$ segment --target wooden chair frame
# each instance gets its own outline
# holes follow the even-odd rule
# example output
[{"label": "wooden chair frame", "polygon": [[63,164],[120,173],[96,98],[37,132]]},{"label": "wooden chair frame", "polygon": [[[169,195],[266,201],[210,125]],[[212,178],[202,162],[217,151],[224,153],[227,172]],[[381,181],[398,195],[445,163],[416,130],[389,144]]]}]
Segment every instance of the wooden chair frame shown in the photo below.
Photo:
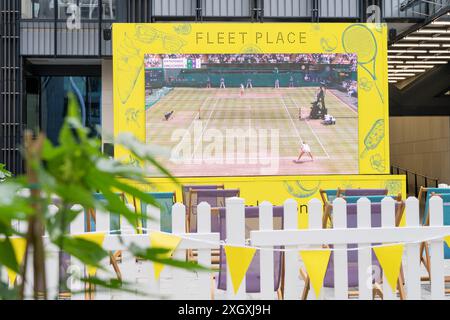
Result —
[{"label": "wooden chair frame", "polygon": [[[332,204],[326,201],[322,222],[322,227],[325,229],[329,227],[333,228],[331,215]],[[309,277],[305,269],[300,268],[300,274],[304,281],[305,285],[301,297],[302,300],[306,300],[310,289],[310,282]],[[404,277],[403,266],[401,266],[401,270],[397,285],[399,295],[401,300],[406,300],[405,282]],[[401,203],[396,210],[395,225],[399,227],[404,211],[405,207],[405,203],[401,201]],[[373,286],[373,297],[379,296],[383,300],[383,293],[381,288],[379,284],[375,282]],[[349,298],[354,297],[359,295],[359,291],[354,290],[348,292]]]},{"label": "wooden chair frame", "polygon": [[[420,262],[423,263],[428,275],[427,276],[423,276],[421,277],[421,281],[431,281],[431,263],[429,247],[427,242],[422,242],[420,246]],[[419,202],[421,205],[422,198],[424,193],[428,192],[428,188],[422,187],[421,186],[419,193]],[[425,226],[429,226],[430,224],[430,215],[428,211],[426,220],[424,224]],[[450,283],[450,276],[445,276],[445,283]],[[440,195],[432,191],[430,199],[433,196],[438,196]],[[450,289],[446,289],[445,292],[446,294],[450,294]],[[424,210],[425,208],[425,203],[424,205]]]}]

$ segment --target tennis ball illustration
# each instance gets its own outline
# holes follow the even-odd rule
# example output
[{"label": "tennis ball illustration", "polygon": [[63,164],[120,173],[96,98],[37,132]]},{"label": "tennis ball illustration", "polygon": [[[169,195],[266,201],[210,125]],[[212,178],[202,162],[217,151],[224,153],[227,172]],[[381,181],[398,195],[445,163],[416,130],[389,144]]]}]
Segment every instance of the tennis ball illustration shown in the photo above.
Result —
[{"label": "tennis ball illustration", "polygon": [[257,45],[251,44],[249,45],[247,45],[241,48],[240,53],[246,53],[251,54],[262,53],[261,47],[260,49]]},{"label": "tennis ball illustration", "polygon": [[183,23],[183,24],[178,25],[173,28],[175,32],[179,34],[186,35],[190,34],[192,30],[192,28],[191,24],[187,23]]}]

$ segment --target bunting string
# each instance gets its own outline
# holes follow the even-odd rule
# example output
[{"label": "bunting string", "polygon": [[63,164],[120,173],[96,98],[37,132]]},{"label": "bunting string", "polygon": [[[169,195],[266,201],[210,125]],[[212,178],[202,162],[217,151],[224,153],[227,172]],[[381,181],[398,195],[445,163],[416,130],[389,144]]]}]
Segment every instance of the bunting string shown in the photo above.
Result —
[{"label": "bunting string", "polygon": [[[393,242],[370,245],[358,245],[358,247],[348,248],[337,248],[319,247],[322,245],[295,246],[295,248],[276,248],[256,246],[250,245],[250,239],[246,239],[246,245],[241,245],[232,243],[228,243],[222,239],[218,242],[205,240],[201,240],[191,237],[185,235],[169,233],[154,229],[139,227],[135,229],[131,228],[126,228],[117,230],[103,231],[95,231],[76,234],[71,234],[71,236],[76,237],[85,234],[93,234],[101,232],[112,233],[122,232],[122,235],[133,235],[144,235],[134,233],[136,230],[145,231],[150,234],[153,233],[159,233],[171,236],[176,236],[184,240],[211,245],[216,247],[231,246],[239,248],[244,248],[255,249],[261,251],[284,252],[296,252],[300,250],[329,251],[357,251],[365,249],[370,249],[388,247],[395,245],[419,244],[423,242],[428,242],[443,239],[448,245],[450,248],[450,234],[448,235],[426,238],[415,241],[407,242]],[[283,230],[275,230],[279,232]],[[351,245],[355,243],[347,243]],[[321,230],[327,230],[326,228]]]}]

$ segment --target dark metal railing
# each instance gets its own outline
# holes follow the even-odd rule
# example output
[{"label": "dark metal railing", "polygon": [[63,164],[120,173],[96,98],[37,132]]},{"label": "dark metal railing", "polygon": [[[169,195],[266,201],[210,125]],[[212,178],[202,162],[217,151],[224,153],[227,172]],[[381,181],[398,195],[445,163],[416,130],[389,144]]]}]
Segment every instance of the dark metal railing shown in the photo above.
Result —
[{"label": "dark metal railing", "polygon": [[424,188],[431,187],[438,187],[439,183],[439,179],[417,173],[413,171],[396,166],[391,166],[391,174],[404,175],[406,176],[406,191],[408,195],[413,195],[417,197],[421,186],[426,187]]}]

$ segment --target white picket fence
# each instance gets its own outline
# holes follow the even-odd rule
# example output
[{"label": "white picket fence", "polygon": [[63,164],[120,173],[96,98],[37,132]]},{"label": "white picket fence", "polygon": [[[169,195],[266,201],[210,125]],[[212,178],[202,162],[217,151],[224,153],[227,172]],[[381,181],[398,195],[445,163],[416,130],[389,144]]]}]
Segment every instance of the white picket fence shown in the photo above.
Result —
[{"label": "white picket fence", "polygon": [[[249,296],[246,292],[244,280],[238,292],[234,295],[228,271],[227,292],[222,298],[233,299],[276,299],[273,288],[274,281],[273,260],[274,251],[268,249],[278,246],[285,246],[284,263],[284,299],[301,299],[302,280],[299,272],[301,265],[299,250],[321,248],[323,244],[334,244],[334,291],[330,299],[348,299],[347,252],[347,244],[356,244],[360,246],[358,253],[359,299],[372,299],[372,288],[366,284],[371,282],[372,275],[367,273],[372,264],[372,251],[369,246],[373,243],[406,243],[403,262],[407,299],[419,299],[423,298],[419,247],[421,241],[427,239],[430,247],[431,255],[431,299],[445,299],[445,290],[443,244],[443,237],[450,234],[450,226],[443,226],[443,203],[441,198],[433,197],[430,201],[430,227],[419,226],[419,204],[416,198],[411,197],[406,200],[406,227],[395,227],[395,201],[391,198],[385,198],[382,202],[382,228],[371,228],[371,204],[367,198],[360,199],[357,204],[357,215],[358,227],[351,229],[347,228],[346,202],[340,197],[333,202],[333,229],[322,229],[323,206],[319,200],[314,199],[309,202],[309,229],[298,230],[298,214],[297,201],[290,199],[284,202],[284,224],[282,230],[273,230],[273,221],[272,204],[265,202],[260,204],[259,230],[251,231],[249,240],[245,236],[245,201],[240,198],[230,198],[226,200],[226,244],[240,246],[249,245],[265,249],[260,251],[260,269],[261,293]],[[120,292],[99,289],[95,294],[95,299],[157,299],[162,297],[172,299],[211,299],[212,277],[218,273],[210,272],[193,272],[169,267],[165,268],[159,281],[153,279],[153,263],[136,261],[126,249],[132,243],[142,247],[150,247],[149,234],[137,234],[129,224],[122,222],[122,235],[107,234],[103,247],[111,251],[122,250],[122,260],[119,266],[123,281],[131,283],[136,292]],[[184,205],[177,203],[172,208],[172,223],[173,233],[181,237],[181,242],[174,254],[175,259],[184,260],[188,249],[198,249],[198,262],[205,267],[211,267],[211,250],[220,248],[220,234],[211,232],[211,207],[206,203],[201,203],[198,207],[198,233],[186,233],[186,217]],[[57,296],[59,262],[57,249],[46,240],[48,283],[49,297],[53,298]],[[69,278],[69,285],[74,292],[84,288],[78,280],[86,272],[85,267],[73,257],[67,272],[71,274]],[[96,212],[96,231],[110,231],[109,214],[105,212]],[[97,271],[98,278],[114,277],[115,273],[107,258],[104,262],[106,269]],[[84,219],[82,215],[71,225],[71,233],[76,234],[82,233],[84,229]],[[382,282],[384,299],[398,299],[397,294],[392,291],[386,280]],[[160,230],[158,221],[148,220],[148,230]],[[160,211],[149,206],[147,214],[157,219]],[[85,299],[84,293],[74,293],[71,299]],[[30,282],[25,286],[27,292],[31,297],[32,288]],[[191,282],[195,284],[195,295],[188,289]],[[31,273],[27,278],[32,280]],[[148,294],[143,296],[137,292]]]}]

